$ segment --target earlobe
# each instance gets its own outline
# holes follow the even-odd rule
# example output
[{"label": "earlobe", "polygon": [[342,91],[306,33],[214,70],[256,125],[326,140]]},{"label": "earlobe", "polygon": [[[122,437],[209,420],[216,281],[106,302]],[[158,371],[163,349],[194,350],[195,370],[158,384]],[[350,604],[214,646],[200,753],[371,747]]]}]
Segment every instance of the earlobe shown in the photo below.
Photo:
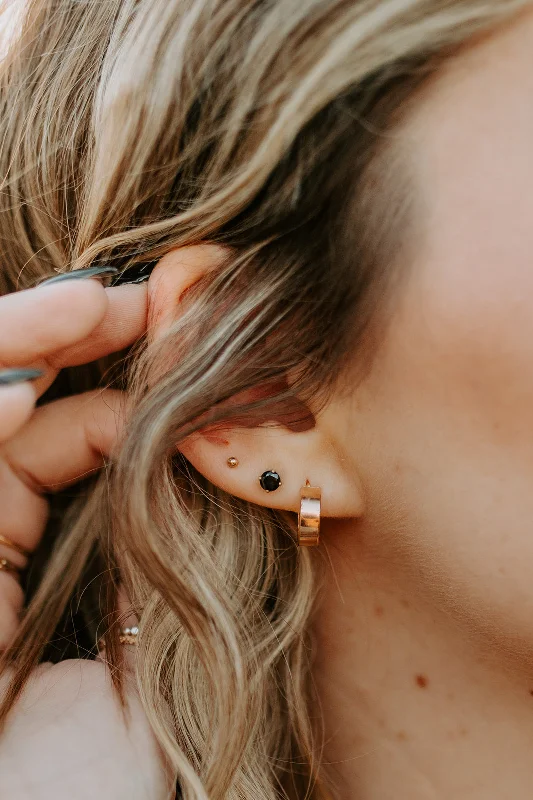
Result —
[{"label": "earlobe", "polygon": [[320,488],[322,496],[322,515],[330,517],[359,517],[363,511],[363,499],[361,487],[351,472],[347,472],[330,442],[324,440],[319,425],[305,432],[293,432],[280,425],[265,424],[250,428],[226,428],[218,439],[198,431],[180,444],[179,449],[198,471],[214,484],[230,494],[259,505],[299,513],[302,488],[308,485]]}]

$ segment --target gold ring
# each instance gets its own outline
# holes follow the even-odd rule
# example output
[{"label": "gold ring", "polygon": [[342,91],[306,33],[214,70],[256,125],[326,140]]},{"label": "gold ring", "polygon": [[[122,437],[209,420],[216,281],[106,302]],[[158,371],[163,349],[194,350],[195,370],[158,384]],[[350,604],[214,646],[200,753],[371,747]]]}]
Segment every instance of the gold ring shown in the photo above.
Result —
[{"label": "gold ring", "polygon": [[[140,629],[136,626],[131,627],[124,627],[120,629],[119,640],[120,644],[125,645],[137,645],[137,637]],[[105,648],[105,642],[103,636],[98,641],[97,646],[99,651],[104,650]]]},{"label": "gold ring", "polygon": [[5,558],[0,558],[0,571],[4,571],[12,573],[18,574],[20,570],[17,566],[7,559]]},{"label": "gold ring", "polygon": [[119,640],[121,644],[133,645],[137,645],[137,638],[139,631],[137,626],[122,628],[119,636]]},{"label": "gold ring", "polygon": [[4,535],[0,534],[0,544],[5,546],[26,557],[29,557],[30,553],[26,549],[19,545],[15,543]]}]

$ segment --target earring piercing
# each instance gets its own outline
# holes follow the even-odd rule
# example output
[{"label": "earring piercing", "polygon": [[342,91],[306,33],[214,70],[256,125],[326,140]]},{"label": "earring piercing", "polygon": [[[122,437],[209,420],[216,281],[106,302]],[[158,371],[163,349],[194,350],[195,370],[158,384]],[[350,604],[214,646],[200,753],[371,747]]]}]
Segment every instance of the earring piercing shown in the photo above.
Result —
[{"label": "earring piercing", "polygon": [[238,466],[239,462],[237,458],[233,457],[229,457],[227,460],[227,464],[230,468],[234,468]]},{"label": "earring piercing", "polygon": [[273,470],[267,470],[259,477],[259,481],[261,486],[265,491],[270,492],[277,490],[282,484],[280,474]]},{"label": "earring piercing", "polygon": [[298,516],[298,546],[316,546],[319,544],[321,509],[321,488],[311,486],[309,480],[306,480],[306,484],[301,490],[301,495],[300,510]]}]

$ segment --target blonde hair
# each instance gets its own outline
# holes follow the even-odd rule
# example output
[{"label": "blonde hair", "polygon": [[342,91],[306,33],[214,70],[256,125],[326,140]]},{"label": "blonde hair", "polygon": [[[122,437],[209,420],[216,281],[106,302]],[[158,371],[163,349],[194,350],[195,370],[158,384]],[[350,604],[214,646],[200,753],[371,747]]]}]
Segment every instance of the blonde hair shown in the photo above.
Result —
[{"label": "blonde hair", "polygon": [[[114,385],[128,385],[134,410],[121,451],[100,477],[87,482],[80,500],[61,497],[62,528],[5,662],[17,672],[0,717],[4,719],[34,665],[49,654],[54,632],[91,575],[101,571],[107,598],[94,625],[94,607],[84,617],[93,636],[105,632],[116,688],[121,692],[120,649],[116,644],[116,581],[119,574],[141,619],[137,674],[143,705],[164,751],[176,767],[183,798],[225,798],[326,798],[329,791],[320,762],[320,719],[313,709],[308,628],[321,576],[315,556],[294,546],[292,516],[245,503],[218,490],[176,453],[176,443],[204,424],[252,424],[268,418],[274,403],[287,427],[298,425],[323,403],[344,369],[372,338],[365,336],[402,269],[416,200],[410,190],[408,165],[390,135],[414,89],[462,44],[529,5],[523,0],[270,0],[30,0],[20,35],[0,69],[0,226],[3,268],[0,283],[2,293],[25,287],[55,271],[106,263],[125,269],[152,263],[175,247],[213,241],[228,247],[226,263],[191,291],[183,314],[161,343],[142,343],[123,361],[118,357]],[[108,379],[109,362],[65,371],[57,392],[82,391]],[[289,389],[285,375],[299,376]]]}]

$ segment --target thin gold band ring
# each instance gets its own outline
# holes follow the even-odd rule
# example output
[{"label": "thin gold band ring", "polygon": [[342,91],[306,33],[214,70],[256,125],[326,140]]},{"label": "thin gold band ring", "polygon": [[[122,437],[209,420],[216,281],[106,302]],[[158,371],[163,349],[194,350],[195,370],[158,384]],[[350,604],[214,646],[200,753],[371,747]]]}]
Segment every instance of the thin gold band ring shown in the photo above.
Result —
[{"label": "thin gold band ring", "polygon": [[[131,627],[124,627],[120,629],[119,640],[120,644],[125,645],[136,645],[139,629],[136,625]],[[101,650],[105,649],[105,643],[103,637],[98,640],[98,650],[102,651]]]},{"label": "thin gold band ring", "polygon": [[30,553],[26,549],[19,545],[15,543],[7,537],[1,534],[0,535],[0,544],[5,546],[26,557],[29,557]]},{"label": "thin gold band ring", "polygon": [[20,573],[20,568],[18,567],[12,562],[5,558],[0,558],[0,571],[3,571],[16,574]]},{"label": "thin gold band ring", "polygon": [[137,645],[137,638],[139,631],[137,625],[132,627],[128,627],[122,628],[119,636],[119,640],[121,644],[133,645]]}]

